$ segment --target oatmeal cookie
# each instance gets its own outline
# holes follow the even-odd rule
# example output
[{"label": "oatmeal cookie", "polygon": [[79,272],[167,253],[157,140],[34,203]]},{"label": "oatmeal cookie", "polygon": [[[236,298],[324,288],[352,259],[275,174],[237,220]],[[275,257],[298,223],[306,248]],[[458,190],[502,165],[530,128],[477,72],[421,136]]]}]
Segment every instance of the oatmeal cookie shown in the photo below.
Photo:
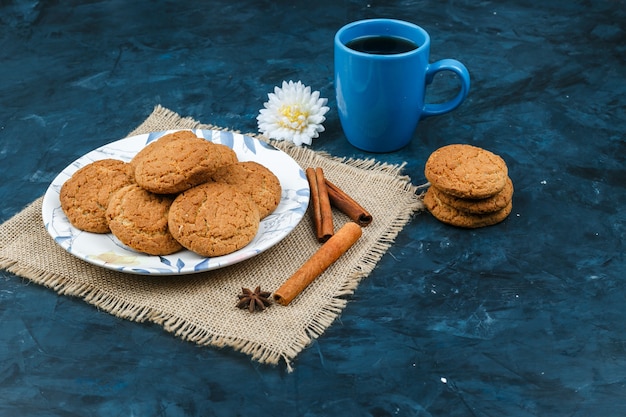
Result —
[{"label": "oatmeal cookie", "polygon": [[483,214],[474,214],[461,211],[442,202],[437,196],[435,191],[430,186],[424,197],[424,204],[431,214],[441,222],[455,226],[465,228],[476,228],[494,225],[504,220],[510,213],[512,209],[512,203],[510,203],[502,209],[491,213]]},{"label": "oatmeal cookie", "polygon": [[138,152],[132,159],[129,163],[130,163],[133,173],[133,175],[137,165],[140,160],[148,155],[152,154],[155,148],[162,146],[167,142],[182,139],[196,138],[197,137],[192,131],[186,130],[180,130],[162,136],[158,139],[149,143]]},{"label": "oatmeal cookie", "polygon": [[508,169],[504,160],[499,156],[487,150],[470,145],[462,144],[455,144],[442,147],[434,151],[429,157],[425,166],[425,176],[430,183],[438,189],[452,196],[469,199],[480,199],[490,197],[500,192],[505,186],[508,175]]},{"label": "oatmeal cookie", "polygon": [[266,167],[256,162],[249,161],[222,166],[212,176],[213,181],[232,185],[241,191],[248,193],[259,208],[259,213],[261,220],[268,215],[277,207],[280,202],[282,190],[279,179]]},{"label": "oatmeal cookie", "polygon": [[153,194],[136,184],[132,184],[124,187],[115,192],[110,199],[106,214],[111,232],[124,244],[137,251],[152,255],[169,255],[182,249],[182,245],[176,241],[169,231],[168,224],[168,217],[169,209],[175,196]]},{"label": "oatmeal cookie", "polygon": [[62,185],[59,196],[62,210],[72,225],[81,230],[94,233],[110,233],[106,215],[106,211],[111,195],[120,188],[133,183],[132,172],[129,164],[121,160],[105,159],[90,163],[77,171]]},{"label": "oatmeal cookie", "polygon": [[173,139],[170,135],[166,135],[142,149],[132,160],[131,164],[134,168],[135,181],[143,188],[151,192],[159,194],[173,194],[181,192],[208,181],[217,168],[238,161],[235,152],[227,146],[213,143],[201,138],[186,133]]},{"label": "oatmeal cookie", "polygon": [[505,207],[511,203],[514,190],[513,184],[511,179],[507,177],[507,178],[504,188],[499,192],[493,196],[482,199],[468,199],[452,196],[440,190],[433,186],[432,191],[442,203],[446,204],[460,211],[476,214],[483,214],[495,212],[505,208]]},{"label": "oatmeal cookie", "polygon": [[205,257],[213,257],[225,255],[241,249],[253,240],[259,228],[260,220],[258,208],[249,195],[228,184],[213,182],[208,182],[192,188],[178,195],[173,202],[169,212],[168,221],[170,231],[176,240],[181,243],[184,247]]}]

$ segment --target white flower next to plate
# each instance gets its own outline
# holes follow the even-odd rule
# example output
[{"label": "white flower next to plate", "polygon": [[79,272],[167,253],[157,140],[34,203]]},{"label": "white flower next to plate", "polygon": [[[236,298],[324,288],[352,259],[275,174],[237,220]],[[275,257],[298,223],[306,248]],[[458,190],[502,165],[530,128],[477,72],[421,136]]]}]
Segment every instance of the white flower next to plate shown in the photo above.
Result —
[{"label": "white flower next to plate", "polygon": [[257,118],[259,131],[264,135],[272,139],[290,141],[299,146],[303,144],[311,145],[313,138],[317,138],[324,129],[322,124],[325,120],[325,115],[330,108],[325,106],[328,100],[320,97],[320,93],[316,90],[311,94],[311,88],[304,85],[299,81],[295,84],[292,80],[288,82],[283,81],[282,88],[275,87],[274,92],[268,94],[269,101],[263,104],[265,108],[261,109]]}]

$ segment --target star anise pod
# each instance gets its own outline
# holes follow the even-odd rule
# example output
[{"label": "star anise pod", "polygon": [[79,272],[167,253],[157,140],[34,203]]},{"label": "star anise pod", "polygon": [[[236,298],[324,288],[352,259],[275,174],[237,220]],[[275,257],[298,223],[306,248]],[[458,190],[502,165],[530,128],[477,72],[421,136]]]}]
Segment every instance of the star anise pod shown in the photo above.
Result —
[{"label": "star anise pod", "polygon": [[253,292],[247,288],[242,288],[242,294],[238,294],[239,301],[237,304],[237,308],[247,308],[251,313],[256,310],[263,311],[267,307],[271,305],[270,296],[272,292],[262,291],[261,290],[260,286],[257,286]]}]

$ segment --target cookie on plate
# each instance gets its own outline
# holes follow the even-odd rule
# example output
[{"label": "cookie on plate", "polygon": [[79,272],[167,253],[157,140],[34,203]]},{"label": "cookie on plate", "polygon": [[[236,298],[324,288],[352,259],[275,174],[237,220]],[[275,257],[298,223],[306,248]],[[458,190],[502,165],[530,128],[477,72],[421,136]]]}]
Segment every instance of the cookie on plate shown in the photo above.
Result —
[{"label": "cookie on plate", "polygon": [[468,199],[453,196],[444,192],[433,186],[431,187],[433,192],[437,197],[442,202],[458,210],[469,213],[478,214],[483,214],[495,212],[505,208],[505,207],[511,203],[514,190],[513,184],[511,179],[508,176],[504,188],[499,192],[493,196],[482,199]]},{"label": "cookie on plate", "polygon": [[134,168],[135,181],[142,187],[151,192],[159,194],[176,194],[208,181],[216,169],[224,165],[237,162],[237,156],[233,150],[224,145],[216,144],[195,136],[192,132],[183,131],[165,135],[139,151],[130,163]]},{"label": "cookie on plate", "polygon": [[111,195],[120,188],[133,183],[132,171],[130,165],[124,161],[112,159],[104,159],[86,165],[78,170],[62,185],[59,196],[62,210],[72,225],[81,230],[94,233],[110,233],[106,215],[106,211]]},{"label": "cookie on plate", "polygon": [[165,142],[174,141],[179,139],[192,138],[198,138],[192,131],[188,130],[180,130],[162,136],[158,139],[149,143],[136,154],[129,163],[130,163],[133,173],[133,175],[139,161],[143,158],[147,156],[152,154],[154,148],[158,148],[159,146],[163,146]]},{"label": "cookie on plate", "polygon": [[111,196],[106,213],[111,231],[122,243],[137,251],[152,255],[169,255],[182,249],[182,245],[176,241],[169,231],[168,224],[168,217],[169,209],[174,199],[173,196],[150,193],[136,184],[131,184],[120,189]]},{"label": "cookie on plate", "polygon": [[508,177],[508,169],[504,160],[499,156],[487,150],[467,144],[455,144],[442,147],[434,151],[429,157],[425,166],[425,176],[430,183],[438,189],[452,196],[469,199],[481,199],[490,197],[502,191]]},{"label": "cookie on plate", "polygon": [[252,161],[246,161],[223,166],[216,171],[212,176],[213,181],[232,185],[241,191],[249,194],[258,207],[260,218],[263,219],[273,211],[280,204],[282,189],[279,180],[273,172],[263,165]]},{"label": "cookie on plate", "polygon": [[213,257],[225,255],[241,249],[253,240],[259,228],[260,220],[258,208],[249,195],[228,184],[213,182],[207,182],[185,191],[176,197],[170,208],[168,219],[169,229],[174,238],[186,248],[205,257]]},{"label": "cookie on plate", "polygon": [[512,210],[512,203],[510,202],[504,208],[494,212],[483,214],[475,214],[461,211],[444,203],[438,198],[435,187],[430,187],[424,195],[424,205],[436,219],[444,223],[463,228],[476,228],[494,225],[506,219]]}]

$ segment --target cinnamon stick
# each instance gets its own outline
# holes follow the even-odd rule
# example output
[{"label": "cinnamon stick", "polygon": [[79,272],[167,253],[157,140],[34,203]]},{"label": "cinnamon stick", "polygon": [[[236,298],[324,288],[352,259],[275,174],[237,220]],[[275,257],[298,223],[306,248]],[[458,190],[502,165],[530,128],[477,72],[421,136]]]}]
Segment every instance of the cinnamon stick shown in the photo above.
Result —
[{"label": "cinnamon stick", "polygon": [[364,227],[370,224],[373,219],[372,215],[357,202],[341,189],[326,179],[327,192],[331,204],[348,216],[352,220],[356,222],[361,226]]},{"label": "cinnamon stick", "polygon": [[295,298],[311,283],[352,246],[360,237],[362,233],[361,227],[357,224],[353,222],[348,222],[342,227],[309,258],[278,290],[274,292],[274,299],[280,304],[286,306]]},{"label": "cinnamon stick", "polygon": [[332,211],[325,179],[322,168],[307,168],[305,172],[308,180],[311,192],[311,213],[315,229],[316,236],[319,242],[326,242],[334,233],[334,228]]}]

